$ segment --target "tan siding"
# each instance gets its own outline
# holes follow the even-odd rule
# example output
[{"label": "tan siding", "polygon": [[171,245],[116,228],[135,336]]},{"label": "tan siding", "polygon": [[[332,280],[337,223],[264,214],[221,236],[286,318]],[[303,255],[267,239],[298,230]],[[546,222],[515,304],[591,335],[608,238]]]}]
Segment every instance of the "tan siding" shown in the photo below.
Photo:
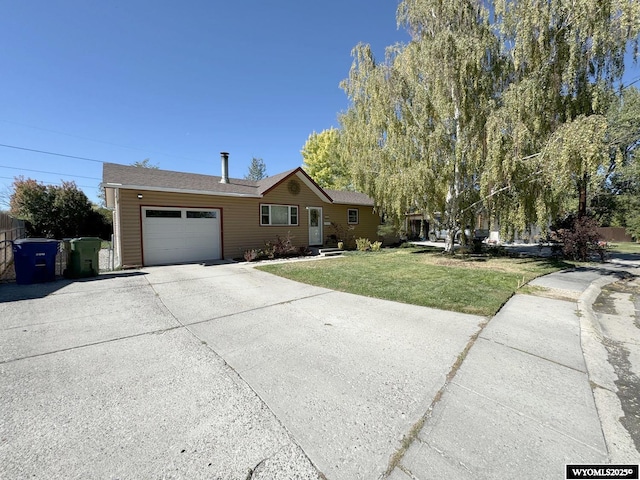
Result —
[{"label": "tan siding", "polygon": [[[359,223],[354,225],[354,229],[349,231],[348,235],[351,239],[366,238],[373,242],[378,240],[377,228],[380,224],[380,218],[378,214],[373,211],[373,207],[369,206],[343,205],[329,204],[323,213],[325,217],[325,222],[333,222],[347,229],[350,225],[348,222],[348,209],[358,209],[359,213]],[[325,239],[330,235],[335,233],[331,227],[325,227]]]},{"label": "tan siding", "polygon": [[[137,190],[120,190],[121,215],[120,219],[122,250],[122,265],[127,266],[142,265],[143,261],[141,234],[141,206],[217,208],[222,210],[222,239],[223,257],[228,258],[242,257],[245,250],[264,247],[265,242],[275,240],[277,235],[284,237],[290,232],[295,246],[308,246],[308,213],[305,207],[323,207],[324,222],[334,221],[347,226],[347,208],[359,208],[360,222],[353,232],[356,238],[362,236],[373,240],[377,239],[376,229],[379,222],[379,216],[372,213],[372,208],[363,206],[358,207],[326,203],[298,179],[301,188],[297,195],[292,195],[288,190],[288,181],[270,191],[262,198],[250,198],[144,191],[142,200],[137,198]],[[298,205],[299,209],[299,226],[260,226],[260,204]],[[329,227],[324,226],[324,239],[331,233]]]},{"label": "tan siding", "polygon": [[276,236],[286,236],[289,232],[292,237],[292,243],[296,246],[307,246],[309,243],[309,215],[306,207],[323,207],[327,204],[311,190],[301,181],[297,180],[300,187],[300,192],[293,196],[288,189],[288,180],[267,193],[260,201],[261,204],[297,205],[299,209],[299,213],[298,226],[279,227],[271,226],[260,226],[260,236],[263,240],[260,246],[266,241],[275,240]]}]

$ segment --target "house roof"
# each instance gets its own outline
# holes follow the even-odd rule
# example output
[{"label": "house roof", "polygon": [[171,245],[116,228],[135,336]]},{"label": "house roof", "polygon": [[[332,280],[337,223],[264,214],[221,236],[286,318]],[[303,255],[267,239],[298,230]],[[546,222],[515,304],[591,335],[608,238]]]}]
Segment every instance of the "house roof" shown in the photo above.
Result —
[{"label": "house roof", "polygon": [[208,175],[181,172],[146,168],[109,163],[103,163],[103,188],[116,188],[165,191],[230,196],[261,197],[293,175],[297,176],[310,188],[326,201],[332,203],[366,205],[374,205],[374,201],[362,193],[331,190],[324,190],[303,170],[299,167],[257,181],[229,178],[229,183],[220,183],[221,177]]},{"label": "house roof", "polygon": [[363,205],[367,205],[374,206],[374,201],[369,197],[365,194],[358,192],[351,191],[331,190],[325,190],[333,200],[333,203],[342,204]]},{"label": "house roof", "polygon": [[253,181],[236,179],[229,179],[229,183],[219,183],[222,177],[157,169],[145,168],[108,163],[103,163],[103,187],[151,190],[179,191],[227,195],[248,196],[260,196],[257,183]]}]

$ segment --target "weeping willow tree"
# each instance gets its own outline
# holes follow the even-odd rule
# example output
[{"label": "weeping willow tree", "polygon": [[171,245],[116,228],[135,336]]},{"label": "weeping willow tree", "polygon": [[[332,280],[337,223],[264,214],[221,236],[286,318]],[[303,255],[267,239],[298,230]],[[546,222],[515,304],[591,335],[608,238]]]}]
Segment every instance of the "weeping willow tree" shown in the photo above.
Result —
[{"label": "weeping willow tree", "polygon": [[481,179],[482,192],[488,206],[499,218],[503,231],[524,230],[528,224],[537,223],[542,226],[566,209],[568,199],[578,200],[578,215],[583,216],[587,210],[587,192],[609,161],[608,153],[606,111],[624,72],[624,57],[627,46],[632,45],[637,57],[640,20],[640,2],[627,0],[574,0],[570,2],[558,0],[497,0],[495,4],[496,28],[508,60],[508,84],[500,98],[500,104],[487,121],[487,152],[486,169]]},{"label": "weeping willow tree", "polygon": [[356,188],[367,193],[386,216],[401,222],[409,211],[416,210],[430,214],[439,213],[448,232],[447,250],[453,252],[453,241],[456,231],[470,221],[474,213],[469,207],[477,201],[486,152],[485,124],[493,108],[501,70],[498,40],[491,27],[488,11],[481,1],[469,0],[404,0],[399,6],[397,14],[398,24],[407,28],[411,35],[409,44],[388,47],[384,61],[377,63],[369,46],[360,44],[352,52],[354,59],[349,75],[342,85],[350,101],[350,108],[340,116],[342,156],[350,166]]}]

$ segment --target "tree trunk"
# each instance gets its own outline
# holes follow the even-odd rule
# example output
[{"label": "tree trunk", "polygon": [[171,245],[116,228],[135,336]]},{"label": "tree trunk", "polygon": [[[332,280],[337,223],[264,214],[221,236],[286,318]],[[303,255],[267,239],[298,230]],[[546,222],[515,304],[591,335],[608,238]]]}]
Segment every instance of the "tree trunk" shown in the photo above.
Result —
[{"label": "tree trunk", "polygon": [[587,213],[587,189],[588,177],[585,172],[582,179],[579,183],[579,197],[578,214],[578,218],[584,217]]},{"label": "tree trunk", "polygon": [[460,114],[457,99],[453,87],[452,88],[451,95],[455,105],[454,113],[455,131],[456,142],[454,142],[452,151],[453,171],[453,178],[448,191],[446,201],[446,226],[448,234],[445,240],[445,252],[454,255],[455,251],[455,238],[458,227],[459,204],[460,182],[460,172],[458,166],[458,159],[456,150],[457,146],[457,142],[461,137],[461,129],[459,120]]}]

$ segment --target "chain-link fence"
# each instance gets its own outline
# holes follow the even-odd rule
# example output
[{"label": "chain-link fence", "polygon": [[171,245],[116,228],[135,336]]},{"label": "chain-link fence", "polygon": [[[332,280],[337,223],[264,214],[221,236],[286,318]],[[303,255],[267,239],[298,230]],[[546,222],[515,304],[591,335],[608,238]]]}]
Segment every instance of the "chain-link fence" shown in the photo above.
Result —
[{"label": "chain-link fence", "polygon": [[[15,281],[15,273],[12,242],[19,239],[26,238],[25,225],[24,221],[15,219],[4,213],[0,212],[0,282],[11,282]],[[101,249],[99,253],[99,268],[100,272],[106,272],[114,270],[114,266],[116,262],[113,246],[113,241],[103,241]],[[60,241],[55,263],[55,271],[56,277],[62,277],[67,266],[68,260],[68,252],[64,242]]]}]

